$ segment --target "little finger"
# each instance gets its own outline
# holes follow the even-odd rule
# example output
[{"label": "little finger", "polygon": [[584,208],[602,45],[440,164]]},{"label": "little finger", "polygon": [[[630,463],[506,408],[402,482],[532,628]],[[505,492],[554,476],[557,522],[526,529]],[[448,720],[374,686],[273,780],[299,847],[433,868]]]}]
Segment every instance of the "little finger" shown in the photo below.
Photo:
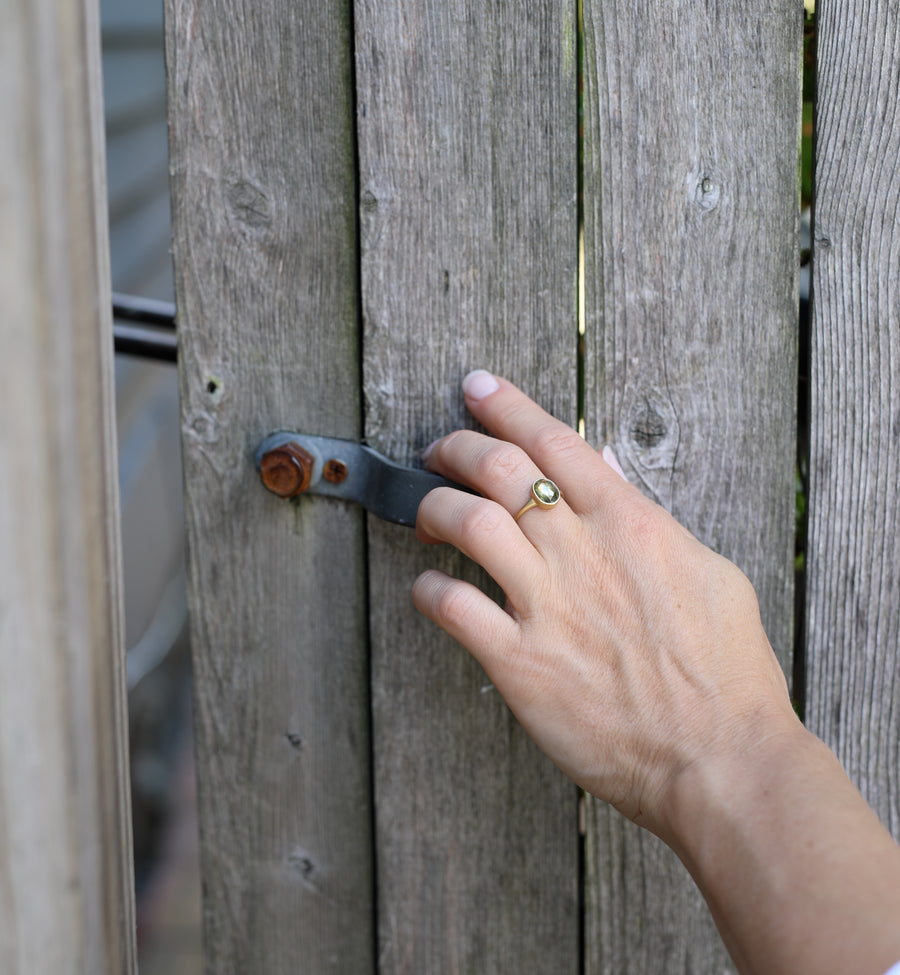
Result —
[{"label": "little finger", "polygon": [[486,667],[492,658],[507,655],[514,645],[518,635],[517,622],[488,596],[472,584],[455,579],[436,570],[429,570],[422,574],[413,585],[412,598],[417,609],[465,647]]}]

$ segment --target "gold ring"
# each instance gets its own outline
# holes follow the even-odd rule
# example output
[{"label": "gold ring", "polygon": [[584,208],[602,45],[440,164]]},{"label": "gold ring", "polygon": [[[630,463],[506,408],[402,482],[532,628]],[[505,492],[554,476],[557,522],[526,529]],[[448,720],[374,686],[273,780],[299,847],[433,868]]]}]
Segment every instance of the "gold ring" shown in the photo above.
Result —
[{"label": "gold ring", "polygon": [[553,481],[547,478],[541,477],[534,481],[531,487],[531,497],[516,515],[514,519],[517,523],[524,513],[532,508],[537,507],[546,509],[554,507],[560,500],[562,496],[561,491]]}]

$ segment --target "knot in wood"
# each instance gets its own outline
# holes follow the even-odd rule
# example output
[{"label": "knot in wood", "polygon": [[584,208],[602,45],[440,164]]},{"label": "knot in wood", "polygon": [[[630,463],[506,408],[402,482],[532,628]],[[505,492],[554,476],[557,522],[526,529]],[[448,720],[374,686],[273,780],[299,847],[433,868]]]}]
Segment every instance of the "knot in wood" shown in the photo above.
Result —
[{"label": "knot in wood", "polygon": [[233,216],[242,224],[254,231],[259,231],[268,227],[272,221],[272,210],[270,201],[266,193],[258,186],[248,180],[242,179],[230,183],[226,190],[226,199]]},{"label": "knot in wood", "polygon": [[724,176],[715,165],[698,161],[688,175],[686,187],[688,192],[688,199],[698,215],[702,217],[719,206],[724,191],[725,181]]},{"label": "knot in wood", "polygon": [[640,448],[647,449],[655,447],[664,440],[668,432],[668,427],[664,417],[660,414],[652,404],[645,404],[634,417],[631,427],[631,438]]},{"label": "knot in wood", "polygon": [[694,198],[695,204],[703,211],[710,211],[716,208],[719,203],[721,192],[721,188],[719,184],[713,177],[708,174],[704,174],[697,182]]}]

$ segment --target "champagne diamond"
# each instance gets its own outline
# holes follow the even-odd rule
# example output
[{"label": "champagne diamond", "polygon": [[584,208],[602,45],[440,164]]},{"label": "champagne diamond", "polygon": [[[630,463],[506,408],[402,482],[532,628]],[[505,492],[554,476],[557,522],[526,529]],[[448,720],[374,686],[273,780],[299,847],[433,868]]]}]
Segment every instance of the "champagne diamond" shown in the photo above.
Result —
[{"label": "champagne diamond", "polygon": [[539,505],[546,507],[554,505],[560,500],[561,494],[560,490],[554,482],[546,478],[540,478],[533,483],[532,490],[533,496]]}]

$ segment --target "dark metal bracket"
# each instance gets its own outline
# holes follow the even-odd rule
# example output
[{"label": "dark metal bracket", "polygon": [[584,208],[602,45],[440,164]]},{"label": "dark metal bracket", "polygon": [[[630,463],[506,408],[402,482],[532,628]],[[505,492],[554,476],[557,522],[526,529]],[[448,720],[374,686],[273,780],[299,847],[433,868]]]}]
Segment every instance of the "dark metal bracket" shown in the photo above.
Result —
[{"label": "dark metal bracket", "polygon": [[355,501],[376,516],[401,525],[414,526],[419,504],[428,492],[439,486],[461,486],[425,470],[404,467],[393,462],[366,445],[342,439],[280,431],[264,439],[255,452],[255,462],[264,486],[280,497],[291,498],[305,493]]}]

